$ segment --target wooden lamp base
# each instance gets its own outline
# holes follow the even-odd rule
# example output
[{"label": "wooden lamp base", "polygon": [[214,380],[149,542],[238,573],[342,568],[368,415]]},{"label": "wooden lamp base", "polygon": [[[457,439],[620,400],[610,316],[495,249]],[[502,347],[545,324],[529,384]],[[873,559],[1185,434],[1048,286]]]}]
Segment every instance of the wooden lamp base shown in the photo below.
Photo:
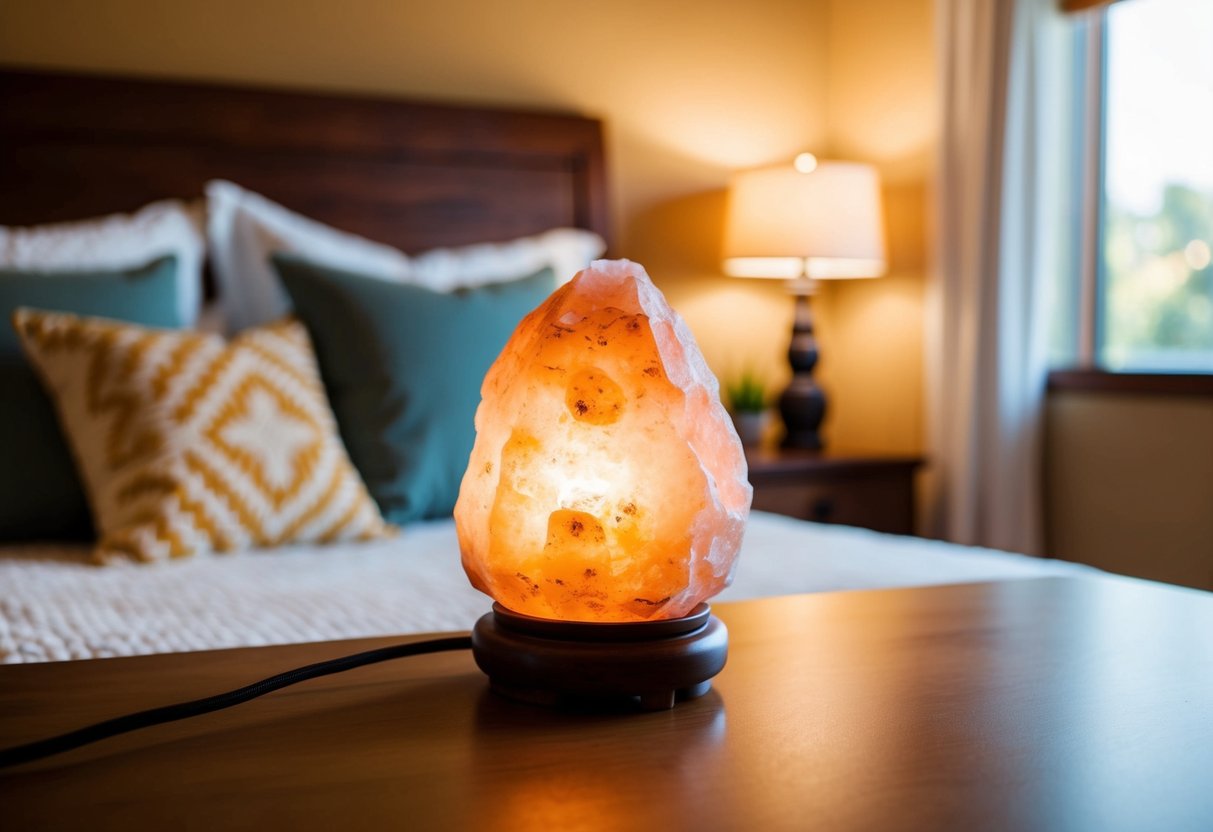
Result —
[{"label": "wooden lamp base", "polygon": [[711,689],[711,680],[724,667],[727,656],[727,629],[704,602],[683,618],[641,622],[603,623],[542,619],[515,613],[495,603],[492,611],[479,619],[472,632],[472,651],[477,665],[488,675],[493,691],[512,699],[551,707],[585,702],[606,703],[633,701],[646,711],[671,709],[677,702],[702,696]]}]

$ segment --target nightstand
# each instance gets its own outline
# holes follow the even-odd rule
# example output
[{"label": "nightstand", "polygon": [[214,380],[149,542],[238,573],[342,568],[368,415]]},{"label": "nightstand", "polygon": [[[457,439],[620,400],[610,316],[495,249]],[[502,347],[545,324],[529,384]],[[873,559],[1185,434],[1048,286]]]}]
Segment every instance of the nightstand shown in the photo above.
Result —
[{"label": "nightstand", "polygon": [[774,448],[746,449],[750,481],[754,488],[753,508],[813,521],[864,527],[879,531],[901,534],[914,534],[914,472],[925,462],[921,457],[859,454]]}]

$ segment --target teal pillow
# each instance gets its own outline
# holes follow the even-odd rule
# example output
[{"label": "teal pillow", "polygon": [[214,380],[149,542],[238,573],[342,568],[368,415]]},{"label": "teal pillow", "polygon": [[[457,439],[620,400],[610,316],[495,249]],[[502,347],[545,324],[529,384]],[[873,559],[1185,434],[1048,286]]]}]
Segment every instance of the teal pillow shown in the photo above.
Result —
[{"label": "teal pillow", "polygon": [[273,260],[297,312],[312,336],[324,382],[347,450],[386,519],[397,524],[451,515],[475,437],[474,420],[483,378],[521,318],[544,301],[556,285],[551,268],[521,280],[447,293],[386,281],[279,255]]},{"label": "teal pillow", "polygon": [[22,306],[118,319],[149,326],[174,327],[184,326],[180,313],[177,258],[168,257],[131,269],[82,272],[34,272],[0,268],[0,372],[0,520],[0,540],[81,539],[94,536],[87,500],[53,405],[23,353],[18,338],[9,321],[14,310]]}]

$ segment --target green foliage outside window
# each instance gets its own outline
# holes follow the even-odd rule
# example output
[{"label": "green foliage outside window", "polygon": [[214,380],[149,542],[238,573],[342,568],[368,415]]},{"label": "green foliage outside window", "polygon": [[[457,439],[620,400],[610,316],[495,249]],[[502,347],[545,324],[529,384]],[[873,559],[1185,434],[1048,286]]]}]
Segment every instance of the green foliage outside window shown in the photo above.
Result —
[{"label": "green foliage outside window", "polygon": [[1213,239],[1213,193],[1202,193],[1184,185],[1170,184],[1164,188],[1161,209],[1152,215],[1136,215],[1108,201],[1104,229],[1104,275],[1101,330],[1101,363],[1115,369],[1213,370],[1213,261],[1210,250]]}]

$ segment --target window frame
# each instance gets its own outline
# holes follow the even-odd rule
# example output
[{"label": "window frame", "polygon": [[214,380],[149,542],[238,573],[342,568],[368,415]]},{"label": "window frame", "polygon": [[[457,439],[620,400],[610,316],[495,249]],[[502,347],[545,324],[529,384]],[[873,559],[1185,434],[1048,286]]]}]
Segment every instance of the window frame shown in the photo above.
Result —
[{"label": "window frame", "polygon": [[1073,258],[1078,277],[1074,301],[1077,324],[1074,367],[1052,367],[1047,378],[1047,391],[1117,392],[1144,395],[1193,395],[1213,397],[1213,370],[1200,372],[1159,370],[1146,372],[1113,370],[1099,364],[1098,351],[1104,326],[1102,296],[1106,280],[1104,256],[1104,185],[1107,138],[1104,128],[1107,97],[1107,4],[1079,16],[1074,35],[1075,72],[1074,85],[1083,112],[1074,137],[1073,157],[1081,162],[1074,167],[1074,186],[1078,195],[1079,246]]},{"label": "window frame", "polygon": [[1079,367],[1098,368],[1098,346],[1103,325],[1100,302],[1104,267],[1102,252],[1104,240],[1104,222],[1103,185],[1106,166],[1106,139],[1104,127],[1107,65],[1106,7],[1089,16],[1076,27],[1077,87],[1083,111],[1076,137],[1075,153],[1082,163],[1076,167],[1080,212],[1080,245],[1078,253],[1077,341],[1076,355]]}]

